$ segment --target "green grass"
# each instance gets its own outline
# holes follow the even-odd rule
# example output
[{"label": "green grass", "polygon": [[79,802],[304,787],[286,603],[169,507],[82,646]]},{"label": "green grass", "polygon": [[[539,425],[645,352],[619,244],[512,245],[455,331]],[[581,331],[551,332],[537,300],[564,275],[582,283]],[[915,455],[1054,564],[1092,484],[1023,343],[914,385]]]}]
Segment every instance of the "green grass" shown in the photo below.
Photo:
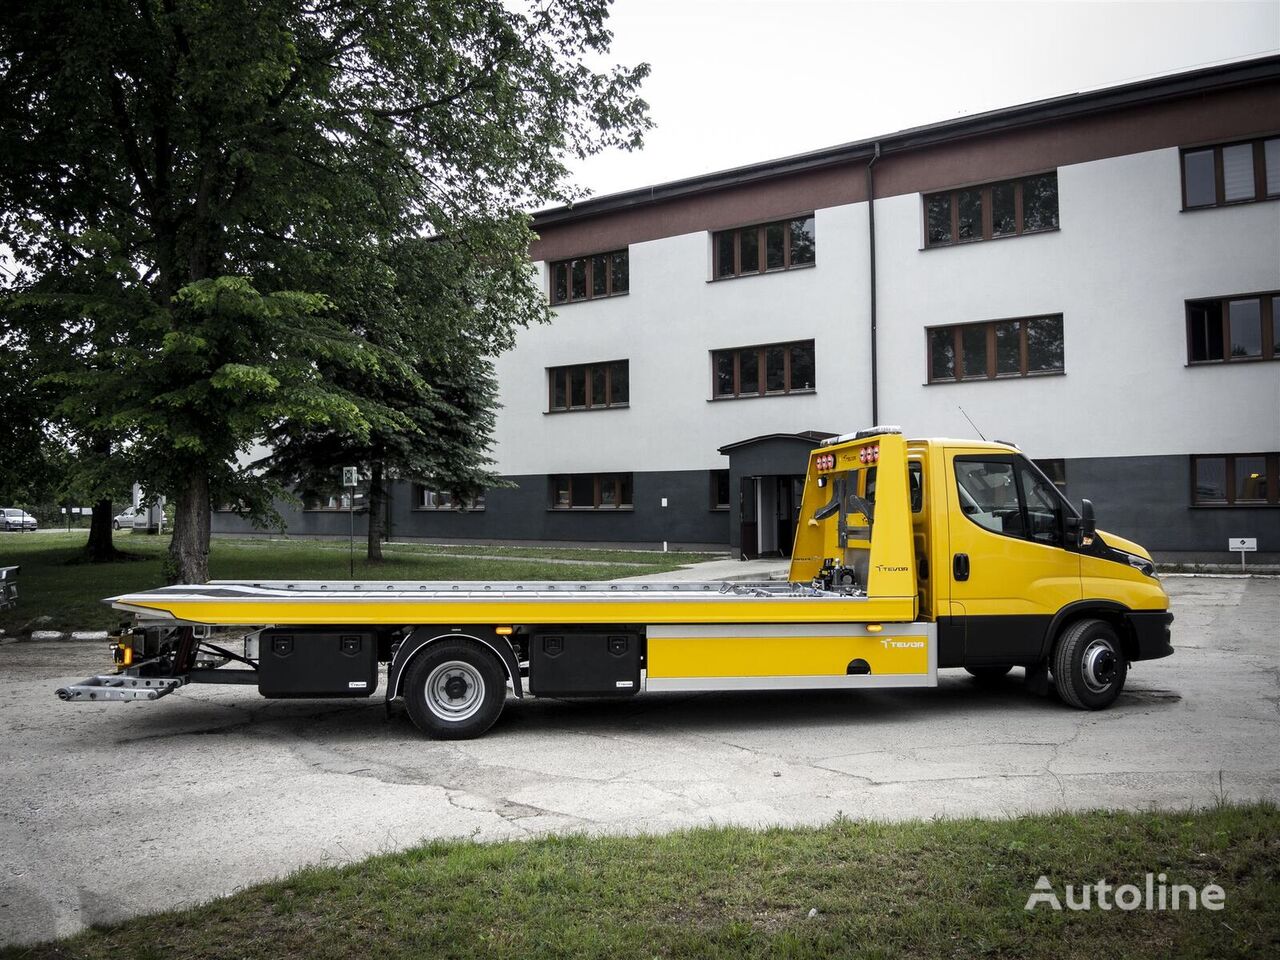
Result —
[{"label": "green grass", "polygon": [[[43,531],[35,534],[0,534],[0,566],[20,564],[18,607],[0,613],[0,630],[16,632],[26,627],[55,630],[111,628],[120,623],[121,615],[100,602],[101,598],[163,584],[162,564],[169,538],[127,533],[115,535],[116,546],[131,556],[130,560],[108,564],[90,564],[79,559],[88,532]],[[529,547],[454,547],[396,544],[385,547],[383,564],[367,564],[363,559],[364,544],[356,543],[355,577],[362,579],[413,580],[599,580],[671,570],[707,557],[701,554]],[[210,572],[213,579],[345,579],[349,576],[347,542],[248,538],[214,538],[211,549]],[[559,559],[578,559],[590,562],[570,564],[550,562]],[[475,554],[501,555],[502,559],[485,559]]]},{"label": "green grass", "polygon": [[[1274,805],[1224,806],[1197,812],[1052,814],[1004,820],[961,820],[881,824],[843,820],[818,829],[714,829],[635,838],[568,837],[490,844],[439,842],[343,868],[310,869],[191,910],[146,916],[33,948],[0,951],[0,957],[379,958],[649,958],[842,957],[1131,958],[1276,956],[1280,948],[1280,817]],[[1224,910],[1028,912],[1023,908],[1039,874],[1048,876],[1061,899],[1065,883],[1142,883],[1147,871],[1166,873],[1168,883],[1219,884],[1226,892]]]}]

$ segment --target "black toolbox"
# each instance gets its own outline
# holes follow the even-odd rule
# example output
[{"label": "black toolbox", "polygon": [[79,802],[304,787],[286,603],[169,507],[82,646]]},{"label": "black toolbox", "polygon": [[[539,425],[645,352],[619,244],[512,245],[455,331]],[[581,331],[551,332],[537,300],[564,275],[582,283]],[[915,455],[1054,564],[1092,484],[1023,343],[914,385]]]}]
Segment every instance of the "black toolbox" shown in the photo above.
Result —
[{"label": "black toolbox", "polygon": [[273,628],[262,631],[259,637],[258,687],[261,694],[271,698],[307,697],[368,697],[376,690],[378,681],[377,635],[374,631],[321,629],[314,630]]},{"label": "black toolbox", "polygon": [[529,689],[537,696],[588,696],[592,697],[631,696],[639,691],[642,641],[639,633],[623,631],[607,633],[551,630],[534,633],[529,644]]}]

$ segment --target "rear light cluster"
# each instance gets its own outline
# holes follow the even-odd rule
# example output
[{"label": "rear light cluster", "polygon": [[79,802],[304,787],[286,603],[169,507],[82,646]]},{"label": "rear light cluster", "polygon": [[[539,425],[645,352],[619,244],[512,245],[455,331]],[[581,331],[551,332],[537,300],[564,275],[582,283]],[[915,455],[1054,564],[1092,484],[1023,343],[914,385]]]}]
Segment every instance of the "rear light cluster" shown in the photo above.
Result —
[{"label": "rear light cluster", "polygon": [[835,454],[821,454],[816,459],[816,466],[818,471],[824,471],[834,469],[836,461]]},{"label": "rear light cluster", "polygon": [[878,444],[864,447],[859,450],[859,459],[862,464],[878,464],[879,450]]}]

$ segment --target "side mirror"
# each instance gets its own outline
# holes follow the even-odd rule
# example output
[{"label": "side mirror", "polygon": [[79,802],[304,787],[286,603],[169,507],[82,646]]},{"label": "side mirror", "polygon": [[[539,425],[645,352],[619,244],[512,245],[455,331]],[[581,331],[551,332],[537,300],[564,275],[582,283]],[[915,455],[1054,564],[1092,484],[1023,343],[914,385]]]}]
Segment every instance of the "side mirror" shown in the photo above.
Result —
[{"label": "side mirror", "polygon": [[1096,532],[1095,512],[1092,502],[1086,498],[1081,500],[1081,516],[1078,527],[1078,544],[1083,547],[1092,545]]}]

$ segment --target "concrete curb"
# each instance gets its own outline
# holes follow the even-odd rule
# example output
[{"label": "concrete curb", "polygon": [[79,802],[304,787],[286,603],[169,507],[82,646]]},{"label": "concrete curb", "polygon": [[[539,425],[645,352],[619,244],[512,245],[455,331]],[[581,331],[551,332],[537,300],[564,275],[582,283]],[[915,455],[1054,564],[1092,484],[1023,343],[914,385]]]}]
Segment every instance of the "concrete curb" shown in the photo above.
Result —
[{"label": "concrete curb", "polygon": [[88,642],[98,642],[107,640],[109,635],[107,631],[66,631],[39,630],[31,632],[27,638],[32,641],[65,641]]}]

